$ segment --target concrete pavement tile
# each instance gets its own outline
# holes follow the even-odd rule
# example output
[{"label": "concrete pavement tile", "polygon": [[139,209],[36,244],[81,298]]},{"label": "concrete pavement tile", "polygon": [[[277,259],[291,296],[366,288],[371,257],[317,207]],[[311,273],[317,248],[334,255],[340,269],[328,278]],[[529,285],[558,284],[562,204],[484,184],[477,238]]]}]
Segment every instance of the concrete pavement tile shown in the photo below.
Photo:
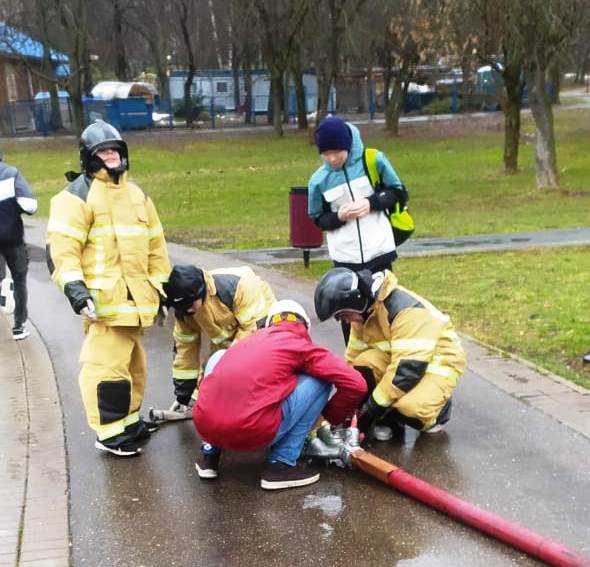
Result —
[{"label": "concrete pavement tile", "polygon": [[63,537],[57,538],[50,538],[41,539],[35,538],[25,543],[27,551],[32,552],[40,552],[46,550],[60,550],[62,551],[69,548],[69,543],[68,539]]},{"label": "concrete pavement tile", "polygon": [[23,542],[28,546],[32,546],[31,549],[34,549],[36,545],[43,545],[47,543],[53,547],[55,547],[56,543],[61,543],[65,548],[69,548],[69,533],[63,529],[57,530],[52,530],[48,524],[45,529],[32,531],[33,530],[25,528],[23,535]]},{"label": "concrete pavement tile", "polygon": [[15,535],[0,538],[0,554],[4,554],[13,552],[17,549],[18,538],[17,534],[13,534]]},{"label": "concrete pavement tile", "polygon": [[0,567],[14,567],[16,562],[16,552],[11,552],[13,553],[0,554]]},{"label": "concrete pavement tile", "polygon": [[64,553],[64,551],[59,549],[51,549],[30,551],[25,549],[21,550],[20,563],[22,566],[33,561],[55,559],[66,559],[65,563],[61,563],[61,567],[67,567],[68,564],[67,559],[70,553]]},{"label": "concrete pavement tile", "polygon": [[21,561],[21,567],[68,567],[69,563],[69,555],[64,556],[52,558],[40,559],[35,559],[28,561]]}]

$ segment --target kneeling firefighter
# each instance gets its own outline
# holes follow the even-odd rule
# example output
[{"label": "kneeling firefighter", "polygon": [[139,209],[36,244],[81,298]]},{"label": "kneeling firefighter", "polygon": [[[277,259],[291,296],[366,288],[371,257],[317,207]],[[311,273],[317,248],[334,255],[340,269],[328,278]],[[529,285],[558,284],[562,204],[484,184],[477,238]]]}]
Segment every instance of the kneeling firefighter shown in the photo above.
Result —
[{"label": "kneeling firefighter", "polygon": [[357,273],[345,268],[334,268],[323,276],[315,290],[315,307],[319,320],[324,321],[332,317],[352,324],[345,355],[347,361],[363,374],[368,384],[370,394],[363,404],[359,420],[359,429],[365,433],[374,425],[373,434],[376,439],[389,439],[392,434],[390,425],[400,426],[407,425],[424,432],[437,432],[450,419],[451,397],[465,366],[465,355],[458,336],[454,330],[449,317],[441,312],[425,299],[398,284],[396,276],[389,269],[372,275],[367,269]]},{"label": "kneeling firefighter", "polygon": [[275,300],[271,287],[248,267],[226,268],[207,271],[193,265],[178,265],[173,268],[168,281],[164,286],[167,297],[167,305],[175,310],[176,318],[174,330],[174,357],[172,371],[175,399],[169,410],[150,409],[150,419],[159,422],[170,420],[188,419],[192,417],[193,393],[202,376],[201,355],[202,333],[209,337],[211,353],[220,349],[226,349],[263,326],[270,307]]},{"label": "kneeling firefighter", "polygon": [[140,340],[144,330],[152,324],[161,311],[162,283],[167,280],[170,268],[163,230],[153,203],[138,186],[128,180],[129,159],[127,145],[113,126],[100,120],[85,128],[80,137],[80,153],[81,175],[70,172],[65,175],[71,183],[51,200],[47,240],[47,261],[52,278],[62,289],[76,313],[84,315],[85,340],[80,354],[81,368],[79,382],[89,425],[97,433],[96,448],[120,456],[137,455],[140,451],[139,443],[148,438],[150,427],[140,418],[139,411],[143,398],[146,375],[146,356]]}]

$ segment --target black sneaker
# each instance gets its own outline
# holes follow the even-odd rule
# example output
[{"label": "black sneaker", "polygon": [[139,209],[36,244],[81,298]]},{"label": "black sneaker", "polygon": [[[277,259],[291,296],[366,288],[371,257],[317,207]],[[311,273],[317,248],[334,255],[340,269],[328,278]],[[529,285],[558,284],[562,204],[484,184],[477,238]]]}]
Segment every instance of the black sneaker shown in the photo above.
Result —
[{"label": "black sneaker", "polygon": [[195,465],[198,475],[202,479],[214,479],[218,477],[219,462],[221,454],[221,450],[204,452],[202,448],[198,453]]},{"label": "black sneaker", "polygon": [[16,340],[22,340],[30,336],[30,334],[23,325],[18,325],[20,326],[15,326],[12,330],[13,339]]},{"label": "black sneaker", "polygon": [[96,439],[95,443],[95,447],[99,450],[113,454],[120,457],[127,457],[136,456],[141,454],[141,449],[136,443],[132,441],[128,441],[120,444],[116,446],[110,446]]},{"label": "black sneaker", "polygon": [[583,358],[583,363],[588,364],[586,363],[590,363],[590,351],[584,355]]},{"label": "black sneaker", "polygon": [[266,464],[261,477],[261,486],[263,489],[272,490],[296,487],[305,486],[317,482],[320,477],[319,473],[304,464],[298,464],[291,466],[281,462],[275,461]]},{"label": "black sneaker", "polygon": [[145,441],[150,439],[152,433],[159,429],[159,425],[154,422],[147,420],[141,419],[136,425],[134,439],[141,441]]}]

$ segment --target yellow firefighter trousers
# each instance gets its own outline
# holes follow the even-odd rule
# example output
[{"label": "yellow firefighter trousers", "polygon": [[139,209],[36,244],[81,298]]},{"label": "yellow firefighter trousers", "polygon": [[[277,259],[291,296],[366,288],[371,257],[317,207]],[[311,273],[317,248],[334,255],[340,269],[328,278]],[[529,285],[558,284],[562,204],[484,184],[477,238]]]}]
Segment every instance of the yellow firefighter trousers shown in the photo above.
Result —
[{"label": "yellow firefighter trousers", "polygon": [[[419,419],[424,425],[423,429],[427,429],[435,424],[437,418],[443,407],[450,398],[456,386],[456,380],[437,374],[426,372],[417,384],[406,393],[393,385],[389,386],[388,391],[395,391],[400,396],[391,406],[406,417]],[[354,367],[368,367],[373,371],[376,385],[382,380],[390,361],[389,354],[375,349],[364,351],[354,359]]]},{"label": "yellow firefighter trousers", "polygon": [[86,337],[80,353],[81,371],[79,377],[79,383],[89,425],[97,434],[99,440],[103,441],[124,433],[126,427],[133,425],[139,421],[139,409],[142,403],[146,379],[146,355],[140,340],[143,333],[142,327],[108,326],[98,321],[87,324]]}]

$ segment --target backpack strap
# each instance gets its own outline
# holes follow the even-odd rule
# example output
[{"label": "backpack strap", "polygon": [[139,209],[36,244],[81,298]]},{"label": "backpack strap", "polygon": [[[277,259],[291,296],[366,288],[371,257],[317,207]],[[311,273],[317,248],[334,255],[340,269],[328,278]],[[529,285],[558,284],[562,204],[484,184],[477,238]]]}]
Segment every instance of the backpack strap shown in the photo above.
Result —
[{"label": "backpack strap", "polygon": [[365,148],[363,154],[363,164],[366,174],[370,181],[374,189],[381,180],[377,167],[377,155],[379,150],[372,148]]}]

